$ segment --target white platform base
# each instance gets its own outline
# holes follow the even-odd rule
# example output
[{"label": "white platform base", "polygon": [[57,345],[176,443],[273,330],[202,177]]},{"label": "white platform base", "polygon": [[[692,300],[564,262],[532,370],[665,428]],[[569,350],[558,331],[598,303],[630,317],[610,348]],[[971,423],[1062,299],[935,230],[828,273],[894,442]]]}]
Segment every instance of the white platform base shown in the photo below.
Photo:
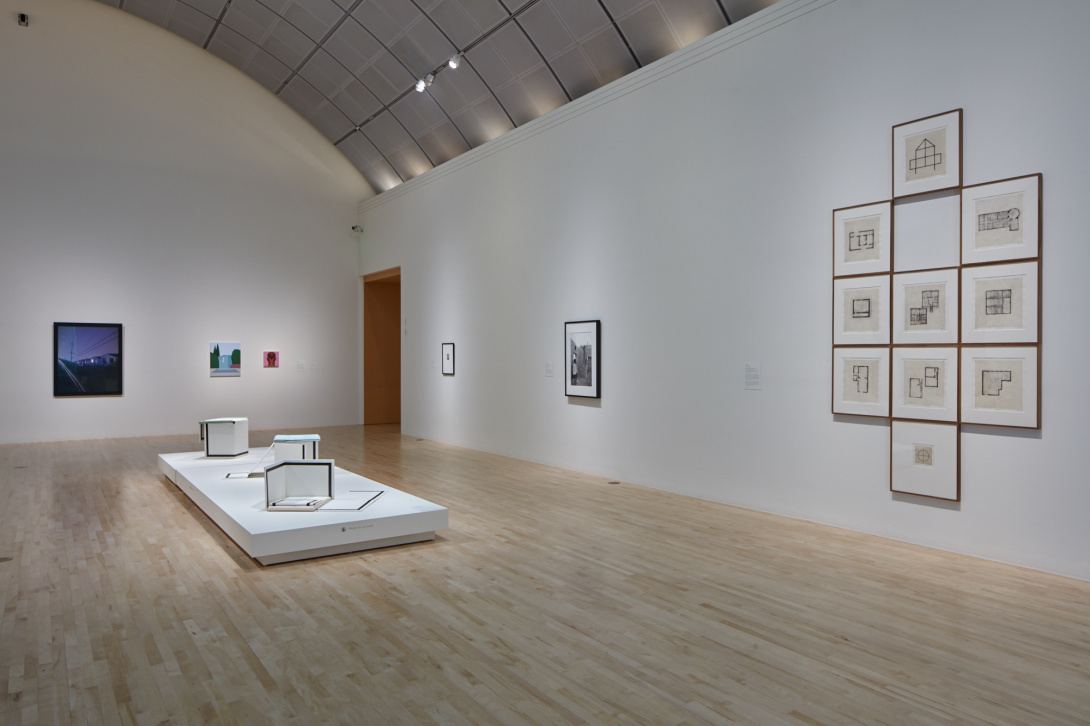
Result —
[{"label": "white platform base", "polygon": [[448,527],[448,512],[446,508],[338,468],[334,471],[334,500],[352,498],[351,491],[383,491],[380,497],[360,511],[268,512],[265,508],[265,484],[262,478],[228,478],[228,474],[249,472],[266,453],[268,449],[252,449],[248,454],[230,461],[206,457],[203,451],[158,455],[159,469],[252,558],[265,565],[355,551],[432,540],[436,531]]}]

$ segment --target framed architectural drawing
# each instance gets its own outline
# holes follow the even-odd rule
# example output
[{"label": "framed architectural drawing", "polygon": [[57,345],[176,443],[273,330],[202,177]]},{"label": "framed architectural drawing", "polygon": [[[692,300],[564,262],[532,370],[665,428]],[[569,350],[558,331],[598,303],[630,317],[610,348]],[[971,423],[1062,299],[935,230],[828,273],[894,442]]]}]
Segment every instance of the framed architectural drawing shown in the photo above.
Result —
[{"label": "framed architectural drawing", "polygon": [[953,424],[907,422],[895,420],[891,425],[891,460],[890,483],[891,491],[954,501],[960,501],[960,452],[958,426]]},{"label": "framed architectural drawing", "polygon": [[884,417],[889,417],[889,347],[851,348],[842,348],[833,349],[833,390],[832,413]]},{"label": "framed architectural drawing", "polygon": [[1039,328],[1039,262],[1026,262],[962,268],[962,343],[1037,343]]},{"label": "framed architectural drawing", "polygon": [[122,324],[78,323],[54,322],[53,369],[54,376],[53,393],[55,397],[122,396]]},{"label": "framed architectural drawing", "polygon": [[958,270],[954,268],[917,273],[895,274],[893,278],[893,344],[956,344],[958,340]]},{"label": "framed architectural drawing", "polygon": [[210,347],[210,377],[240,377],[241,361],[240,344],[231,342],[211,342]]},{"label": "framed architectural drawing", "polygon": [[833,345],[872,345],[889,344],[890,279],[888,275],[847,278],[834,280],[833,320],[834,328]]},{"label": "framed architectural drawing", "polygon": [[833,215],[834,262],[834,276],[881,273],[890,271],[891,239],[891,203],[889,201],[834,210]]},{"label": "framed architectural drawing", "polygon": [[565,349],[568,362],[565,378],[565,395],[575,397],[600,398],[601,344],[601,322],[597,320],[570,322],[565,323]]},{"label": "framed architectural drawing", "polygon": [[442,374],[449,376],[455,375],[455,343],[442,343],[441,349]]},{"label": "framed architectural drawing", "polygon": [[892,418],[958,422],[958,347],[945,347],[918,347],[904,348],[894,347],[892,353],[892,399],[891,408]]},{"label": "framed architectural drawing", "polygon": [[1041,196],[1042,178],[1040,174],[966,187],[962,191],[961,264],[987,263],[1008,260],[1039,258],[1041,219]]},{"label": "framed architectural drawing", "polygon": [[994,346],[964,346],[962,350],[961,373],[961,422],[967,423],[1039,429],[1039,348],[1035,346],[998,347]]},{"label": "framed architectural drawing", "polygon": [[893,194],[895,198],[954,188],[961,185],[961,150],[962,116],[961,108],[946,113],[928,117],[893,127]]}]

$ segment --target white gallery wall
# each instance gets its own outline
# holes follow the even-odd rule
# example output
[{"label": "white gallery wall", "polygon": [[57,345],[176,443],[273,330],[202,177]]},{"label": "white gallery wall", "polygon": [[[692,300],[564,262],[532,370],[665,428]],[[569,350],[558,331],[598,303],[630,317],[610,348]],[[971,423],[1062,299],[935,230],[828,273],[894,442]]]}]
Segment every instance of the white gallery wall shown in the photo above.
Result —
[{"label": "white gallery wall", "polygon": [[[403,308],[403,432],[723,502],[1090,579],[1090,423],[1090,339],[1084,314],[1090,264],[1085,207],[1090,154],[1088,81],[1090,2],[976,0],[785,0],[775,6],[360,206],[362,274],[401,265]],[[964,108],[964,184],[1040,172],[1044,175],[1042,431],[964,427],[960,503],[942,503],[888,492],[889,429],[885,422],[831,415],[831,210],[891,197],[891,126],[955,108]],[[601,401],[565,399],[563,322],[588,319],[603,321]],[[442,342],[456,342],[456,377],[441,376],[438,359]],[[744,365],[761,363],[763,390],[744,390]]]},{"label": "white gallery wall", "polygon": [[[227,64],[178,37],[128,14],[89,0],[0,1],[0,224],[0,427],[0,443],[195,432],[202,417],[249,416],[252,429],[357,423],[360,367],[358,240],[350,230],[367,187],[357,172],[319,133],[270,93]],[[52,398],[53,322],[123,323],[124,396],[117,398]],[[216,340],[242,343],[242,375],[238,378],[209,378],[209,344]],[[262,350],[281,351],[280,369],[261,368]],[[16,12],[30,13],[29,28],[16,25]]]}]

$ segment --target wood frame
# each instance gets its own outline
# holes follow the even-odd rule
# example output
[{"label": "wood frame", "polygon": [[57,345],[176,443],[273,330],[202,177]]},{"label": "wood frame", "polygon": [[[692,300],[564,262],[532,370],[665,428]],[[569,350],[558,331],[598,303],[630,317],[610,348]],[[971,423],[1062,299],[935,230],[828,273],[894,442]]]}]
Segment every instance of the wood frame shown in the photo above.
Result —
[{"label": "wood frame", "polygon": [[[858,347],[841,346],[833,348],[832,367],[832,414],[839,414],[888,418],[890,413],[890,392],[889,387],[890,373],[890,346],[878,346]],[[879,361],[877,369],[879,377],[876,383],[874,379],[874,371],[867,370],[867,387],[877,386],[875,402],[854,401],[848,396],[849,376],[846,366],[852,360],[875,360]],[[858,386],[862,383],[853,378],[854,384]]]},{"label": "wood frame", "polygon": [[950,501],[960,501],[960,432],[957,423],[925,422],[893,420],[890,429],[890,492]]},{"label": "wood frame", "polygon": [[[1007,261],[1039,259],[1042,233],[1042,214],[1043,178],[1041,173],[967,186],[962,189],[961,265],[988,264]],[[978,211],[976,203],[1016,194],[1023,194],[1023,205],[1020,210],[1019,224],[1022,242],[983,248],[977,248],[974,243],[981,223],[980,211],[996,213],[999,209]],[[1003,226],[1000,220],[996,220],[998,229]]]},{"label": "wood frame", "polygon": [[[893,346],[891,360],[891,416],[895,419],[929,421],[958,422],[960,370],[960,347],[956,345],[944,346]],[[905,364],[909,360],[939,360],[945,363],[935,374],[934,385],[942,388],[944,405],[940,407],[910,404],[905,402],[906,383],[904,374]],[[921,395],[929,387],[926,378],[918,384],[921,388]]]},{"label": "wood frame", "polygon": [[[888,273],[892,264],[893,229],[892,224],[892,203],[888,200],[838,209],[833,211],[833,263],[834,277]],[[871,242],[877,249],[878,257],[872,260],[849,262],[844,259],[850,243],[851,233],[845,227],[856,219],[867,219],[875,216],[879,217],[878,227]]]},{"label": "wood frame", "polygon": [[[1035,344],[1040,342],[1041,307],[1040,263],[1035,260],[1026,262],[1011,262],[962,268],[961,342],[965,344]],[[1001,280],[1006,278],[1022,278],[1022,290],[1016,294],[1010,289],[985,291],[988,296],[1005,293],[1005,297],[996,297],[994,307],[1002,310],[1005,304],[1007,312],[1017,311],[1022,322],[1021,327],[1003,328],[976,328],[976,320],[1003,317],[986,315],[994,303],[976,300],[976,282],[989,279]]]},{"label": "wood frame", "polygon": [[[962,423],[1034,429],[1040,429],[1041,411],[1040,345],[1002,346],[962,346],[960,419]],[[992,376],[992,382],[983,379],[984,370],[979,381],[976,361],[989,359],[1019,361],[1021,370],[1021,410],[980,407],[976,405],[978,384],[983,398],[987,387],[989,395],[1002,396],[1005,382],[1002,376]]]},{"label": "wood frame", "polygon": [[[959,325],[961,310],[959,303],[959,288],[960,284],[958,267],[918,272],[894,273],[892,284],[893,305],[892,340],[894,345],[957,345],[959,341]],[[919,309],[925,323],[935,310],[928,308],[928,301],[921,300],[921,308],[906,307],[906,288],[924,286],[935,282],[934,296],[938,299],[934,305],[941,305],[945,323],[945,330],[913,330],[910,323],[916,321],[915,311]],[[945,286],[941,290],[938,285]]]},{"label": "wood frame", "polygon": [[[962,108],[925,117],[892,127],[892,187],[894,199],[958,188],[962,186]],[[943,173],[926,176],[917,180],[908,180],[908,173],[920,168],[933,167],[941,163],[944,168]],[[923,139],[913,152],[914,159],[908,161],[909,145],[915,144],[917,139]],[[930,140],[941,129],[944,143],[937,145]]]},{"label": "wood frame", "polygon": [[[891,302],[890,288],[891,278],[887,273],[879,275],[851,277],[835,279],[833,286],[833,345],[886,345],[890,344]],[[849,311],[845,294],[851,290],[877,288],[878,309],[876,317],[877,330],[869,331],[851,331],[846,329]],[[866,310],[866,317],[871,318],[873,303],[872,298]]]}]

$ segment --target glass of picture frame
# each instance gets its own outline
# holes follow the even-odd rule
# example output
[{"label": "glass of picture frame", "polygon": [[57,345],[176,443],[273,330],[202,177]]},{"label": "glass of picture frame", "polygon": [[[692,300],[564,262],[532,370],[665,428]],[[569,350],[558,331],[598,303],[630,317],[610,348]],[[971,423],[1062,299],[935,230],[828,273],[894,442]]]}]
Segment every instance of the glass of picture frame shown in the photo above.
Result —
[{"label": "glass of picture frame", "polygon": [[123,371],[122,324],[54,322],[53,369],[54,375],[53,396],[58,397],[123,396]]},{"label": "glass of picture frame", "polygon": [[893,274],[893,344],[954,344],[958,343],[959,284],[957,268]]},{"label": "glass of picture frame", "polygon": [[833,321],[833,345],[868,345],[889,344],[890,275],[869,276],[834,279]]},{"label": "glass of picture frame", "polygon": [[961,422],[966,423],[1038,429],[1040,425],[1040,412],[1039,347],[1035,345],[1020,346],[963,346],[961,354]]},{"label": "glass of picture frame", "polygon": [[893,175],[893,196],[896,198],[956,188],[961,185],[961,163],[962,109],[923,118],[893,127],[892,159]]},{"label": "glass of picture frame", "polygon": [[833,210],[834,276],[869,274],[889,272],[891,255],[891,202],[885,201],[876,203]]},{"label": "glass of picture frame", "polygon": [[441,352],[442,374],[446,376],[451,376],[455,375],[455,343],[441,343]]},{"label": "glass of picture frame", "polygon": [[963,265],[1038,258],[1040,254],[1041,202],[1042,174],[1031,175],[965,187],[962,191],[961,208],[962,219],[961,242],[961,259]]},{"label": "glass of picture frame", "polygon": [[961,339],[963,343],[1000,343],[1039,343],[1039,263],[1034,261],[969,267],[962,268],[962,332]]},{"label": "glass of picture frame", "polygon": [[891,425],[890,489],[895,492],[960,502],[960,439],[958,425],[948,423],[931,423],[894,420]]},{"label": "glass of picture frame", "polygon": [[869,347],[837,347],[833,349],[833,363],[832,367],[833,385],[832,413],[867,416],[889,417],[889,371],[890,351],[889,347]]},{"label": "glass of picture frame", "polygon": [[958,372],[959,350],[957,346],[939,347],[895,347],[892,352],[892,395],[891,412],[893,418],[958,422]]},{"label": "glass of picture frame", "polygon": [[601,322],[596,320],[568,322],[565,323],[565,355],[568,361],[565,373],[565,395],[571,397],[601,398],[600,384],[601,372]]}]

